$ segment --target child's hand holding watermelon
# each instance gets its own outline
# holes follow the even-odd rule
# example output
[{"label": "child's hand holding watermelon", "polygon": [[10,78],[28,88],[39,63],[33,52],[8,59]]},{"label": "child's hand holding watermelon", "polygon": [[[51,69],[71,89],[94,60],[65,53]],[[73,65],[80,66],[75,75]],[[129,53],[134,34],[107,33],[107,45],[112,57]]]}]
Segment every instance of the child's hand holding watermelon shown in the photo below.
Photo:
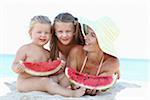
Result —
[{"label": "child's hand holding watermelon", "polygon": [[18,62],[17,67],[18,73],[23,73],[25,70],[25,66],[21,63],[23,63],[23,61],[19,61],[19,64]]}]

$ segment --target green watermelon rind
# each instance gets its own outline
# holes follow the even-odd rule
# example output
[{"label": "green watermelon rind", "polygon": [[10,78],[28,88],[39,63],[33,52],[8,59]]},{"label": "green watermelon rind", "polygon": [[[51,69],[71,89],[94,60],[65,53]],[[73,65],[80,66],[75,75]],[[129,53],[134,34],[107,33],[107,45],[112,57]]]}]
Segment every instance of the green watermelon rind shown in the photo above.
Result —
[{"label": "green watermelon rind", "polygon": [[[54,69],[50,71],[46,72],[38,72],[25,67],[24,71],[29,74],[35,76],[47,76],[55,73],[60,70],[63,66],[64,65],[64,61],[62,60],[61,59],[61,63]],[[22,64],[24,63],[22,62],[21,62]]]},{"label": "green watermelon rind", "polygon": [[[104,86],[99,86],[95,87],[91,86],[88,86],[84,84],[79,83],[70,78],[68,72],[69,68],[67,67],[66,66],[65,73],[66,75],[69,80],[74,84],[88,89],[103,90],[101,91],[105,90],[104,91],[108,89],[109,88],[110,89],[116,82],[118,78],[118,74],[114,74],[112,75],[113,79],[113,81],[111,82],[112,83]],[[83,73],[82,72],[82,74],[83,74]]]}]

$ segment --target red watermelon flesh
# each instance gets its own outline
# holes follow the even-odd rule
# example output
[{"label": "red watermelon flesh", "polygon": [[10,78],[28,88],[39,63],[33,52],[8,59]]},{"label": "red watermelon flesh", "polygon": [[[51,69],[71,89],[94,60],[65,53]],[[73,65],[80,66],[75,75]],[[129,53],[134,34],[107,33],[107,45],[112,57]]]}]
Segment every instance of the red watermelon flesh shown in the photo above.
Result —
[{"label": "red watermelon flesh", "polygon": [[62,69],[63,61],[61,60],[55,60],[52,62],[21,62],[24,64],[25,68],[25,72],[27,72],[29,74],[37,76],[44,76],[56,73],[59,69],[60,70],[61,67]]},{"label": "red watermelon flesh", "polygon": [[103,90],[109,88],[116,82],[117,78],[118,77],[113,75],[111,76],[98,76],[90,75],[82,73],[80,73],[73,69],[73,68],[68,67],[65,69],[65,73],[66,75],[69,79],[69,80],[75,84],[86,88],[91,89]]},{"label": "red watermelon flesh", "polygon": [[54,69],[58,66],[60,66],[58,65],[62,62],[59,60],[56,61],[56,60],[52,62],[26,62],[22,63],[27,67],[25,68],[28,68],[35,71],[39,71],[43,72],[53,70]]}]

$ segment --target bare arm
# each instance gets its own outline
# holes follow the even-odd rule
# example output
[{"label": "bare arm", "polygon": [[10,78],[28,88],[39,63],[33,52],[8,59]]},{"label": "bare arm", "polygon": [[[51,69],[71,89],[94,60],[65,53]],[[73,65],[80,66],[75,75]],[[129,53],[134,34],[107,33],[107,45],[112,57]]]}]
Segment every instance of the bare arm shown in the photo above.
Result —
[{"label": "bare arm", "polygon": [[[77,46],[73,48],[71,49],[73,50],[71,50],[67,59],[67,66],[73,68],[78,71],[79,71],[80,67],[81,65],[82,67],[82,61],[84,58],[85,53],[82,46]],[[80,87],[73,84],[71,84],[71,88],[74,89],[76,89]]]},{"label": "bare arm", "polygon": [[22,71],[18,68],[21,67],[21,65],[19,61],[25,61],[26,57],[26,51],[25,53],[26,49],[26,48],[27,47],[23,46],[17,51],[15,59],[12,65],[12,70],[17,73],[21,73]]},{"label": "bare arm", "polygon": [[119,80],[120,76],[120,67],[119,69],[120,66],[118,58],[113,57],[109,56],[108,56],[104,62],[102,66],[101,72],[100,75],[111,75],[115,73],[117,73],[119,77],[118,78]]},{"label": "bare arm", "polygon": [[85,55],[85,51],[84,51],[82,46],[78,45],[73,48],[71,50],[68,56],[67,61],[67,66],[71,67],[77,70],[78,70],[81,65],[82,67],[82,60],[83,60]]},{"label": "bare arm", "polygon": [[71,67],[75,69],[77,69],[77,63],[76,56],[73,55],[75,54],[71,54],[71,52],[67,59],[67,67]]},{"label": "bare arm", "polygon": [[[77,63],[76,57],[77,56],[75,56],[73,51],[70,51],[70,52],[67,58],[66,67],[71,67],[75,69],[76,69],[77,65],[76,61]],[[65,78],[64,76],[62,80],[61,78],[61,81],[58,83],[64,87],[67,87],[71,85],[69,80],[65,75]]]},{"label": "bare arm", "polygon": [[[108,55],[108,57],[106,54],[106,58],[103,64],[99,75],[105,75],[103,76],[111,75],[115,73],[119,74],[118,75],[118,80],[120,77],[119,63],[119,60],[116,58]],[[96,90],[88,90],[86,91],[88,95],[89,94],[92,95],[90,94],[95,95],[96,94]]]}]

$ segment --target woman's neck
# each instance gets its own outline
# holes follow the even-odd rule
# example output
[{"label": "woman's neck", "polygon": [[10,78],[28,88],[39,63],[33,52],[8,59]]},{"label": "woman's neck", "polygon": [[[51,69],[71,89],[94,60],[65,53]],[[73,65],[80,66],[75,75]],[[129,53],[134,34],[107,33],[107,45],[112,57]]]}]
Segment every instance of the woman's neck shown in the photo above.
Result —
[{"label": "woman's neck", "polygon": [[87,53],[88,61],[93,62],[91,63],[99,64],[101,60],[104,55],[103,51],[101,50],[96,51],[98,52],[89,52]]}]

